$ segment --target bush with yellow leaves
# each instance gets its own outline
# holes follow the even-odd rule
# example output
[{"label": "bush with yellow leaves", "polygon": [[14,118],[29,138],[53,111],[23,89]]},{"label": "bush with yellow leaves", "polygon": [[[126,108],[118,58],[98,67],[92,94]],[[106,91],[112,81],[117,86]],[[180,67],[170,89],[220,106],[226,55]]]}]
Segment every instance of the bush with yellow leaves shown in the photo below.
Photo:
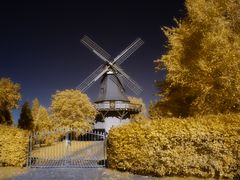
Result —
[{"label": "bush with yellow leaves", "polygon": [[109,167],[115,169],[132,172],[137,174],[157,176],[193,176],[200,177],[223,178],[232,178],[240,177],[240,114],[230,114],[228,115],[212,115],[185,119],[169,118],[159,120],[136,122],[116,128],[111,128],[108,138],[108,159]]},{"label": "bush with yellow leaves", "polygon": [[15,166],[22,167],[27,164],[26,163],[27,156],[28,150],[28,132],[20,129],[8,126],[0,125],[0,165],[7,166]]},{"label": "bush with yellow leaves", "polygon": [[145,119],[146,119],[146,115],[147,109],[146,111],[146,106],[142,98],[135,97],[129,96],[128,98],[131,104],[137,105],[141,105],[141,110],[138,114],[134,114],[130,116],[132,117],[130,118],[132,122],[137,121],[141,121]]}]

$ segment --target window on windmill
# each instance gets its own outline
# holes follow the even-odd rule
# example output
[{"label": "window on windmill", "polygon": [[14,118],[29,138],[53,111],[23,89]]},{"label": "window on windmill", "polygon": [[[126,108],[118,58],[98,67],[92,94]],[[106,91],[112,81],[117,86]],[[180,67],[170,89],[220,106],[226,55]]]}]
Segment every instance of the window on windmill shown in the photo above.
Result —
[{"label": "window on windmill", "polygon": [[104,102],[104,107],[106,108],[110,108],[110,102]]},{"label": "window on windmill", "polygon": [[100,91],[102,95],[104,92],[104,88],[101,88]]}]

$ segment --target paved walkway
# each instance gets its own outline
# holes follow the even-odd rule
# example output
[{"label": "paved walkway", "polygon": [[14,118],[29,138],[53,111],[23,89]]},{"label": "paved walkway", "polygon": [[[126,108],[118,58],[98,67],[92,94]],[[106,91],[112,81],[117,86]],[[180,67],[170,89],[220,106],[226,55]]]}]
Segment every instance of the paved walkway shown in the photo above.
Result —
[{"label": "paved walkway", "polygon": [[[44,168],[21,169],[19,173],[16,169],[16,168],[11,170],[12,175],[10,176],[1,177],[1,170],[3,173],[4,169],[0,169],[0,179],[3,180],[35,180],[150,180],[156,180],[160,178],[147,177],[147,176],[134,175],[126,172],[121,172],[104,168]],[[6,173],[6,168],[5,171]]]}]

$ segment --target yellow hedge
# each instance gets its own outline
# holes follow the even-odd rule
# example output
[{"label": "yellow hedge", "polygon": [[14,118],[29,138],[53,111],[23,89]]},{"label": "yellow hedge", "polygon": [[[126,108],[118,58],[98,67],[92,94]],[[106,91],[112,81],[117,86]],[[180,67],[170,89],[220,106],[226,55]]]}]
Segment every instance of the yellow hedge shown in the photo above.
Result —
[{"label": "yellow hedge", "polygon": [[28,143],[28,132],[14,127],[0,125],[0,165],[7,166],[18,166],[22,167],[27,164],[26,163]]},{"label": "yellow hedge", "polygon": [[171,118],[159,120],[136,122],[116,128],[111,129],[108,138],[108,159],[109,167],[120,170],[132,172],[137,174],[157,176],[190,176],[220,178],[232,178],[240,177],[240,115],[235,114],[233,115],[229,115],[209,116],[183,119]]}]

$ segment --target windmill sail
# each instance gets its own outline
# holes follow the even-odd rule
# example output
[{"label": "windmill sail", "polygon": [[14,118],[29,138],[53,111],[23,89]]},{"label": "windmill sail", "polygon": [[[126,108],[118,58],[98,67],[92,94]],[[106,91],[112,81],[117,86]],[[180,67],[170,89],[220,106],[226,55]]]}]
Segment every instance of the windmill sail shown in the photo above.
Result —
[{"label": "windmill sail", "polygon": [[96,43],[87,36],[84,36],[81,40],[82,43],[91,51],[103,60],[107,62],[110,58],[111,56]]},{"label": "windmill sail", "polygon": [[77,86],[77,90],[78,89],[83,92],[84,92],[96,81],[100,78],[101,78],[102,75],[107,72],[108,68],[104,65],[100,65],[97,69],[84,80],[81,84]]},{"label": "windmill sail", "polygon": [[139,38],[138,38],[132,43],[124,50],[115,58],[114,59],[113,63],[112,61],[113,65],[115,63],[118,65],[122,64],[128,57],[132,54],[142,45],[143,45],[144,42]]},{"label": "windmill sail", "polygon": [[[132,91],[137,95],[141,93],[142,92],[142,88],[129,76],[118,66],[121,64],[132,54],[144,43],[140,38],[138,38],[132,43],[115,58],[114,58],[112,62],[110,62],[110,58],[111,56],[96,43],[87,36],[84,36],[81,40],[82,43],[96,55],[102,59],[106,64],[104,64],[100,66],[81,83],[77,88],[78,89],[84,92],[85,91],[95,82],[100,78],[102,77],[103,78],[101,82],[101,89],[103,89],[108,90],[104,92],[112,92],[109,94],[114,94],[113,91],[114,91],[120,94],[124,93],[125,91],[124,85],[125,85]],[[109,90],[108,86],[116,90]],[[106,87],[102,88],[104,83]],[[118,96],[124,97],[125,100],[125,96],[120,95]],[[109,96],[104,96],[106,97],[110,97],[111,95]],[[103,97],[103,94],[100,96]],[[119,98],[114,98],[117,99]]]},{"label": "windmill sail", "polygon": [[116,71],[118,71],[118,73],[122,75],[124,82],[125,85],[132,91],[137,95],[139,95],[143,90],[135,81],[120,68],[117,66],[115,65],[113,66]]}]

